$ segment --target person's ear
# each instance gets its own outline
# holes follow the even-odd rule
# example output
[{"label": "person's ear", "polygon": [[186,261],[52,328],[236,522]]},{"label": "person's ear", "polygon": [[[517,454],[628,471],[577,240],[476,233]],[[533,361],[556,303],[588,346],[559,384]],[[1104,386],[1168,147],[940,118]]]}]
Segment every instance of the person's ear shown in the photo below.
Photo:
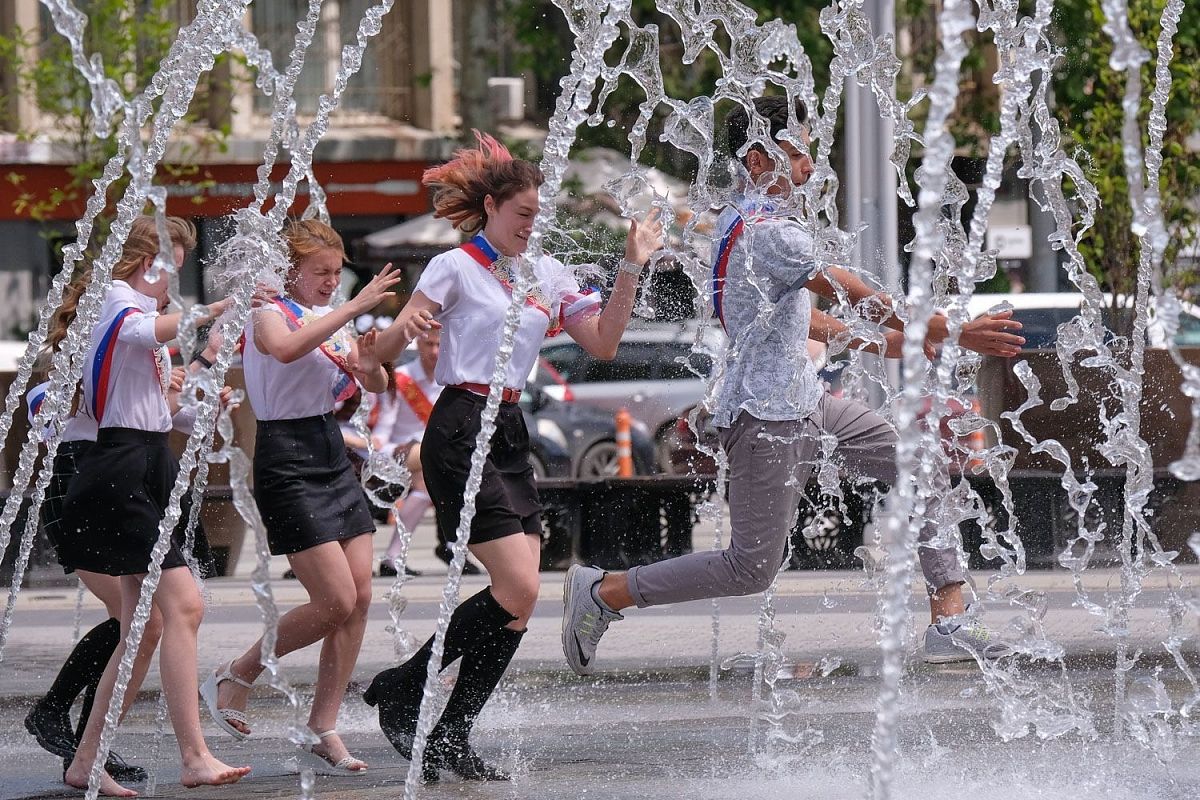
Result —
[{"label": "person's ear", "polygon": [[748,172],[752,177],[757,178],[764,170],[763,160],[766,155],[757,148],[751,148],[746,155],[745,162]]},{"label": "person's ear", "polygon": [[485,213],[490,217],[495,215],[497,207],[494,197],[489,194],[485,196],[483,204]]}]

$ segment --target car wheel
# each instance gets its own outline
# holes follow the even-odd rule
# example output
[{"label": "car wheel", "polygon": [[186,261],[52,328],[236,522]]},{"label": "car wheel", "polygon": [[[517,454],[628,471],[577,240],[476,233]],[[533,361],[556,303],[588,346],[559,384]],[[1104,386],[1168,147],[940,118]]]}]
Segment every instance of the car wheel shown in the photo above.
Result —
[{"label": "car wheel", "polygon": [[619,474],[618,451],[616,443],[611,441],[604,441],[596,444],[588,449],[580,460],[577,470],[578,479],[615,477]]},{"label": "car wheel", "polygon": [[547,467],[543,461],[536,453],[531,451],[529,455],[529,461],[532,468],[535,480],[541,480],[547,478],[548,472]]}]

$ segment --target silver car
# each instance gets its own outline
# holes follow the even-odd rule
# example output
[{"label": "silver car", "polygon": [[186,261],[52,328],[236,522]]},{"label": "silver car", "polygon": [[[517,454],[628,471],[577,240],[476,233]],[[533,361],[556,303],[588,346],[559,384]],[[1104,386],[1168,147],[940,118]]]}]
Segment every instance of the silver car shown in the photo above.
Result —
[{"label": "silver car", "polygon": [[[725,338],[718,327],[707,325],[702,327],[694,322],[645,324],[628,330],[622,339],[614,361],[602,361],[589,355],[569,337],[562,335],[549,340],[542,347],[542,355],[567,381],[577,404],[588,405],[612,414],[623,407],[649,428],[655,440],[660,468],[669,469],[669,444],[680,414],[703,400],[712,366],[711,353],[719,352]],[[692,350],[695,342],[699,343],[699,352]]]}]

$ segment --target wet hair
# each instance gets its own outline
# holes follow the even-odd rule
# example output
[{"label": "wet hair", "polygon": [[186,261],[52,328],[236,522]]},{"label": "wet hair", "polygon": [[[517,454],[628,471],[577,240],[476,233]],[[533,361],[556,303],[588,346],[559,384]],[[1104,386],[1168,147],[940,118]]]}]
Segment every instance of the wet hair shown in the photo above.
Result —
[{"label": "wet hair", "polygon": [[478,147],[458,149],[451,162],[425,170],[421,182],[431,189],[435,217],[448,219],[455,228],[467,234],[473,234],[485,226],[487,218],[483,202],[488,195],[499,205],[525,189],[540,187],[545,180],[539,168],[530,162],[513,158],[509,151],[491,136],[475,130]]},{"label": "wet hair", "polygon": [[[757,114],[764,118],[769,128],[769,137],[775,141],[780,133],[787,130],[790,110],[787,97],[779,96],[755,98],[752,103]],[[749,139],[750,116],[746,108],[739,104],[728,115],[725,121],[728,147],[731,156],[736,158]],[[795,118],[800,125],[807,121],[807,110],[803,102],[797,98],[794,108]],[[753,145],[759,150],[765,152],[760,145]]]},{"label": "wet hair", "polygon": [[[154,216],[142,215],[134,219],[120,258],[113,267],[112,278],[124,280],[132,276],[147,258],[153,258],[159,254],[160,244]],[[89,264],[81,270],[64,289],[62,301],[49,321],[46,343],[52,352],[57,352],[66,336],[68,327],[76,317],[78,304],[92,279],[92,270]],[[166,226],[173,245],[182,247],[186,255],[196,247],[197,239],[196,228],[190,221],[174,216],[166,218]]]},{"label": "wet hair", "polygon": [[[120,257],[113,268],[112,275],[113,279],[125,280],[134,274],[146,258],[154,258],[160,252],[160,242],[154,216],[142,215],[134,220]],[[181,247],[184,251],[185,255],[195,249],[197,242],[197,232],[195,226],[189,221],[179,217],[170,216],[165,219],[167,231],[173,245]]]},{"label": "wet hair", "polygon": [[288,250],[288,259],[294,267],[301,259],[322,251],[329,250],[338,252],[345,261],[344,243],[340,235],[330,226],[316,219],[289,220],[282,233],[283,238]]}]

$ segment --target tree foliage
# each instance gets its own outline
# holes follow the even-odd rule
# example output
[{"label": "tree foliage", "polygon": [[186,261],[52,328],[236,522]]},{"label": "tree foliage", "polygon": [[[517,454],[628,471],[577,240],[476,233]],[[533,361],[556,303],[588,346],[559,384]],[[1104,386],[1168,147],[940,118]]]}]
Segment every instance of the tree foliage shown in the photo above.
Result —
[{"label": "tree foliage", "polygon": [[[18,172],[3,177],[17,187],[16,210],[32,219],[42,219],[61,204],[77,202],[92,192],[92,183],[116,149],[114,138],[98,138],[92,130],[91,89],[72,64],[70,43],[53,29],[46,11],[42,10],[42,25],[30,30],[15,29],[10,35],[0,35],[0,65],[11,77],[6,94],[0,95],[0,107],[9,113],[0,118],[0,126],[27,140],[36,139],[57,148],[73,179],[48,198],[35,198],[20,190],[22,178]],[[103,61],[105,72],[128,96],[142,90],[156,74],[179,30],[176,0],[140,0],[135,5],[127,0],[92,0],[80,7],[88,15],[83,44],[86,53]],[[203,87],[185,122],[191,123],[193,147],[222,147],[228,132],[227,127],[205,128],[194,125],[206,111],[206,94],[216,86]],[[32,99],[41,117],[25,129],[14,113],[18,96]],[[116,182],[110,190],[111,197],[118,197],[125,189],[125,180]],[[184,164],[172,168],[184,173],[191,170]]]},{"label": "tree foliage", "polygon": [[[1099,0],[1057,0],[1055,17],[1056,27],[1065,56],[1054,83],[1056,113],[1065,134],[1098,191],[1102,205],[1094,226],[1084,235],[1079,247],[1091,270],[1105,288],[1121,296],[1134,291],[1139,253],[1132,230],[1133,216],[1122,150],[1123,99],[1126,77],[1108,64],[1113,48],[1109,36],[1102,29],[1104,18]],[[1193,103],[1200,94],[1200,5],[1187,4],[1175,40],[1171,70],[1173,86],[1167,112],[1160,191],[1170,242],[1165,259],[1169,280],[1177,287],[1194,294],[1199,283],[1194,265],[1185,265],[1180,253],[1195,241],[1200,220],[1196,202],[1200,195],[1200,159],[1188,144],[1200,122]],[[1139,112],[1139,126],[1145,146],[1161,16],[1166,0],[1129,0],[1130,27],[1152,57],[1142,69],[1143,99]]]},{"label": "tree foliage", "polygon": [[[531,72],[537,78],[540,109],[553,109],[558,92],[558,82],[568,71],[573,41],[561,11],[549,0],[510,0],[506,14],[511,20],[515,37],[522,49],[517,65]],[[720,69],[715,55],[707,50],[692,64],[684,64],[682,58],[683,46],[678,27],[672,19],[656,10],[654,0],[632,0],[632,17],[638,25],[658,24],[664,85],[669,96],[684,100],[714,93]],[[830,44],[819,29],[819,12],[825,4],[812,0],[743,0],[744,4],[758,11],[762,20],[778,17],[796,25],[798,37],[813,63],[818,92],[828,83],[828,66],[832,52]],[[578,142],[579,147],[602,146],[628,152],[627,133],[638,115],[638,107],[646,96],[633,81],[625,77],[609,98],[604,110],[606,125],[580,127]],[[686,154],[658,141],[667,110],[660,107],[650,125],[642,161],[676,175],[688,175],[694,168],[694,160]],[[729,44],[722,28],[717,28],[718,45],[727,51]],[[610,50],[610,63],[615,63],[623,49],[619,43]]]}]

